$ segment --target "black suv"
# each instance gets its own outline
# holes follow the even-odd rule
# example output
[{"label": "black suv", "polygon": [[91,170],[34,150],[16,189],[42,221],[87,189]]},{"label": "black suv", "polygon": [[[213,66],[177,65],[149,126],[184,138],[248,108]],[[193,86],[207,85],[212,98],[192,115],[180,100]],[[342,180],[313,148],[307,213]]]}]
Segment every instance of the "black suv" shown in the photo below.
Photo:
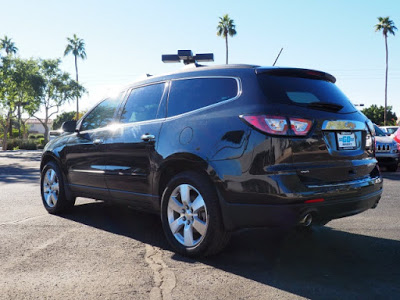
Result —
[{"label": "black suv", "polygon": [[356,214],[376,206],[382,194],[382,180],[374,154],[373,124],[359,112],[334,84],[335,78],[327,73],[304,69],[263,67],[244,65],[228,65],[215,67],[195,67],[164,76],[152,77],[131,86],[116,97],[103,100],[87,113],[77,124],[71,121],[64,124],[63,128],[67,133],[48,143],[44,150],[41,163],[41,193],[44,205],[49,213],[56,214],[73,207],[76,196],[123,202],[139,209],[160,214],[166,238],[176,251],[189,256],[208,255],[218,252],[227,242],[231,231],[244,227],[295,226],[309,226],[313,224],[325,224],[330,220]]}]

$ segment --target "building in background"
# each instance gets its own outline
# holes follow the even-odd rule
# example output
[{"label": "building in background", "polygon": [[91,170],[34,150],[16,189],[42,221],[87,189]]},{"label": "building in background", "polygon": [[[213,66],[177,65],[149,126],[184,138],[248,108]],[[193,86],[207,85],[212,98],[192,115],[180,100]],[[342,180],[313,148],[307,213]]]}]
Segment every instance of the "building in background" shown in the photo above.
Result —
[{"label": "building in background", "polygon": [[[30,118],[32,119],[28,119],[25,124],[27,125],[29,129],[28,130],[29,133],[37,133],[44,134],[45,130],[45,129],[42,123],[37,119],[36,119]],[[48,122],[49,129],[52,129],[53,121],[55,120],[49,119]],[[42,120],[43,122],[46,120]]]}]

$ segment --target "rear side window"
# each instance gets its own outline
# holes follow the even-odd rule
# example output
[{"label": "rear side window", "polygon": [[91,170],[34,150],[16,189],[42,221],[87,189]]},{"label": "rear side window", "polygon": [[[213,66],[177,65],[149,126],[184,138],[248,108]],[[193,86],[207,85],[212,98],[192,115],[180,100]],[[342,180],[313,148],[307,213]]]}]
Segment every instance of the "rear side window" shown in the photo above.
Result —
[{"label": "rear side window", "polygon": [[263,74],[259,74],[258,78],[260,86],[268,100],[268,102],[273,103],[294,104],[294,105],[315,107],[319,104],[325,104],[325,103],[337,105],[339,107],[343,107],[337,112],[344,113],[352,112],[356,110],[350,101],[340,90],[335,84],[324,80],[295,77],[277,76]]},{"label": "rear side window", "polygon": [[122,112],[121,119],[121,123],[127,123],[145,121],[149,120],[156,119],[159,105],[164,92],[165,82],[160,84],[155,84],[147,86],[136,88],[132,90]]},{"label": "rear side window", "polygon": [[171,82],[171,86],[168,104],[168,116],[170,117],[188,112],[214,104],[231,99],[237,96],[238,92],[238,86],[237,81],[233,78],[194,78],[192,79],[176,80]]},{"label": "rear side window", "polygon": [[106,99],[100,103],[83,119],[82,124],[80,130],[82,131],[95,129],[104,127],[110,124],[113,120],[116,109],[119,104],[119,99],[114,99],[108,98],[110,99]]}]

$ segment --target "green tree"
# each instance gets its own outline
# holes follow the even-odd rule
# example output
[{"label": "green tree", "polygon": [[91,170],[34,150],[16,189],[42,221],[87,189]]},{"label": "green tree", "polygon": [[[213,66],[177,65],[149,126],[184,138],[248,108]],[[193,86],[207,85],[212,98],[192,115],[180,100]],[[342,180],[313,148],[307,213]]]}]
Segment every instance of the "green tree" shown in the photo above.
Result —
[{"label": "green tree", "polygon": [[[79,84],[77,59],[80,58],[83,60],[87,57],[85,49],[85,44],[84,40],[79,38],[78,38],[75,33],[72,38],[67,38],[68,42],[68,43],[64,52],[64,56],[65,56],[71,53],[74,55],[75,63],[76,78],[76,82]],[[78,120],[79,118],[79,97],[76,97],[77,106],[76,117]]]},{"label": "green tree", "polygon": [[53,125],[53,129],[57,129],[61,128],[62,124],[67,121],[75,120],[76,118],[76,112],[74,111],[70,111],[72,112],[63,112],[62,114],[58,115],[56,119],[54,120]]},{"label": "green tree", "polygon": [[226,14],[222,17],[219,17],[220,20],[217,27],[217,36],[221,36],[225,39],[226,49],[226,64],[228,64],[228,35],[232,37],[237,34],[236,27],[235,23],[234,25],[234,20],[229,18],[228,14]]},{"label": "green tree", "polygon": [[0,100],[1,116],[0,124],[3,130],[3,150],[7,150],[7,135],[10,131],[13,116],[14,116],[16,112],[19,120],[19,129],[21,124],[21,114],[25,111],[37,109],[43,85],[43,81],[39,73],[37,61],[31,59],[25,60],[8,56],[2,59],[3,65],[0,71]]},{"label": "green tree", "polygon": [[[41,60],[39,64],[40,72],[44,82],[43,92],[40,98],[39,104],[37,108],[30,112],[44,127],[45,131],[44,135],[46,144],[48,140],[48,134],[50,129],[48,126],[48,121],[50,117],[59,112],[60,106],[76,97],[80,97],[86,90],[74,80],[70,76],[68,73],[63,72],[60,68],[61,59],[49,59],[47,60]],[[44,119],[37,116],[38,111],[44,112]]]},{"label": "green tree", "polygon": [[[10,56],[17,53],[18,52],[18,48],[15,45],[11,38],[9,38],[5,35],[3,39],[0,39],[0,51],[4,49],[8,57],[9,56]],[[12,131],[12,120],[11,118],[9,123],[10,125],[9,130],[11,134]],[[1,66],[1,62],[0,60],[0,64]],[[1,54],[0,56],[1,58]]]},{"label": "green tree", "polygon": [[[362,113],[366,116],[374,123],[378,125],[384,125],[384,115],[385,109],[383,106],[371,105],[371,106],[362,110]],[[397,116],[396,115],[392,110],[392,106],[388,106],[386,111],[387,113],[387,124],[390,125],[396,125]]]},{"label": "green tree", "polygon": [[384,17],[378,17],[378,19],[379,23],[375,25],[375,31],[382,31],[384,38],[385,42],[386,56],[386,63],[385,84],[385,96],[384,117],[384,125],[388,124],[387,123],[387,93],[388,71],[388,47],[387,40],[388,34],[396,35],[395,34],[395,30],[397,30],[396,25],[395,27],[394,22],[387,17],[383,18]]},{"label": "green tree", "polygon": [[21,133],[21,116],[24,111],[31,112],[37,109],[39,105],[39,100],[41,96],[44,85],[43,79],[39,71],[39,65],[37,60],[29,59],[30,60],[16,59],[14,66],[14,77],[15,85],[17,92],[17,97],[15,102],[18,121],[19,138],[22,138]]},{"label": "green tree", "polygon": [[7,55],[17,54],[18,48],[16,47],[14,42],[9,38],[5,35],[3,39],[0,39],[0,50],[4,49]]}]

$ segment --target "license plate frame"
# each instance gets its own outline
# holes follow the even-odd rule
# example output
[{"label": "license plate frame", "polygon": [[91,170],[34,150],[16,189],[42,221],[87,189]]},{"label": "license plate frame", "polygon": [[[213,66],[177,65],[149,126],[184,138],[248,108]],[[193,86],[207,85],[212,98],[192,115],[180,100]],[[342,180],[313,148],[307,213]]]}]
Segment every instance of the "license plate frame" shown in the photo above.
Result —
[{"label": "license plate frame", "polygon": [[356,136],[354,132],[337,132],[336,135],[337,143],[339,151],[340,150],[352,150],[356,149]]}]

